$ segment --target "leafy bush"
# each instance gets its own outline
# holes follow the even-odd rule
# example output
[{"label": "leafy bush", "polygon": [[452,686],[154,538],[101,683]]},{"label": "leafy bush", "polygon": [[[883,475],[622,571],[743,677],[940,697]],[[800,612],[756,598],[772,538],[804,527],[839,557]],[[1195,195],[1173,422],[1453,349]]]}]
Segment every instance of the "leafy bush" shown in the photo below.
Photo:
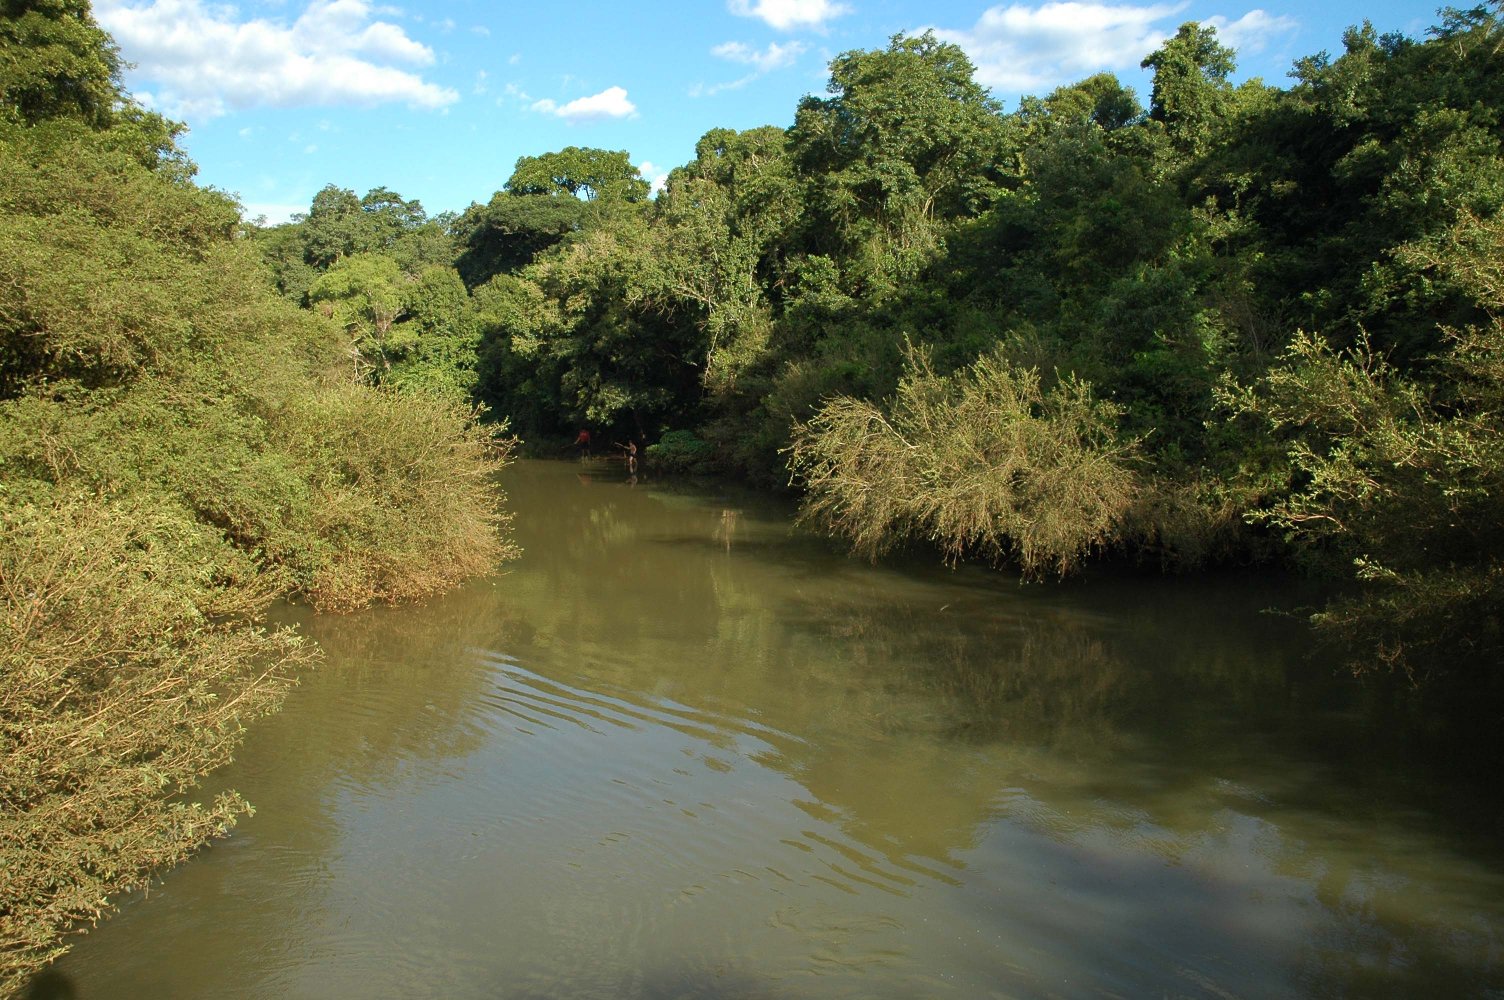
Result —
[{"label": "leafy bush", "polygon": [[0,771],[0,866],[6,874],[0,900],[0,993],[9,993],[35,967],[62,952],[58,938],[75,920],[98,917],[110,896],[144,882],[153,869],[177,862],[211,836],[222,834],[249,805],[232,792],[207,805],[180,799],[199,777],[228,760],[246,722],[274,710],[294,671],[310,661],[314,652],[289,630],[266,631],[257,622],[275,591],[259,576],[252,560],[225,543],[215,530],[153,507],[65,497],[47,505],[23,505],[0,513]]},{"label": "leafy bush", "polygon": [[647,447],[645,453],[647,461],[655,472],[684,474],[707,473],[713,470],[714,448],[691,431],[677,430],[664,433],[658,442]]},{"label": "leafy bush", "polygon": [[1504,327],[1496,321],[1492,329],[1459,333],[1440,363],[1451,390],[1440,400],[1363,346],[1336,353],[1316,337],[1299,337],[1284,360],[1256,389],[1232,398],[1235,406],[1266,419],[1270,431],[1286,442],[1291,473],[1289,491],[1252,515],[1283,532],[1317,562],[1331,569],[1350,565],[1364,587],[1313,616],[1314,624],[1352,649],[1352,666],[1359,672],[1379,666],[1415,673],[1444,667],[1461,653],[1474,662],[1498,656],[1504,619],[1504,429],[1498,404],[1504,400]]},{"label": "leafy bush", "polygon": [[1138,489],[1137,478],[1129,467],[1137,443],[1120,441],[1115,430],[1118,408],[1093,398],[1088,384],[1066,379],[1046,392],[1036,371],[1015,369],[1002,355],[989,356],[951,377],[935,375],[922,351],[910,351],[907,371],[888,410],[848,396],[829,400],[811,421],[796,428],[790,465],[809,490],[803,514],[851,541],[855,550],[874,557],[905,538],[918,537],[940,546],[952,560],[974,552],[997,561],[1011,557],[1027,575],[1068,574],[1088,553],[1111,543]]},{"label": "leafy bush", "polygon": [[412,601],[434,595],[471,576],[487,572],[516,551],[503,538],[508,518],[501,510],[501,494],[491,476],[510,452],[512,443],[501,426],[480,424],[472,413],[441,397],[376,389],[349,382],[332,384],[291,402],[276,432],[308,486],[306,505],[297,511],[291,536],[306,547],[267,555],[294,570],[295,585],[320,610],[348,610],[377,601]]},{"label": "leafy bush", "polygon": [[1450,668],[1457,662],[1495,662],[1504,643],[1504,321],[1496,316],[1504,306],[1504,213],[1482,218],[1465,212],[1450,232],[1400,251],[1407,264],[1454,283],[1484,311],[1496,314],[1487,325],[1447,331],[1446,350],[1434,359],[1431,380],[1402,372],[1365,342],[1338,352],[1316,336],[1299,335],[1277,367],[1252,389],[1227,392],[1232,407],[1262,419],[1269,434],[1286,447],[1290,482],[1284,493],[1255,512],[1256,518],[1279,529],[1314,559],[1330,568],[1352,567],[1363,587],[1313,616],[1313,623],[1351,648],[1355,671],[1381,666],[1416,673]]}]

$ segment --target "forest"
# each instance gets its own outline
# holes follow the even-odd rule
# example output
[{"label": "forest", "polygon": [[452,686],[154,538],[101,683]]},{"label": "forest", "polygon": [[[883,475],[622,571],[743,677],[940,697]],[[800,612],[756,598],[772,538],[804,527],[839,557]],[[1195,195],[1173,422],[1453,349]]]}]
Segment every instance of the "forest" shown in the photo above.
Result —
[{"label": "forest", "polygon": [[1236,57],[1211,28],[1189,22],[1144,60],[1154,79],[1147,102],[1106,73],[1002,109],[959,48],[927,34],[835,57],[826,94],[802,99],[787,127],[708,131],[656,196],[625,152],[578,147],[522,157],[498,192],[457,214],[432,215],[395,191],[325,187],[292,224],[248,225],[233,196],[195,184],[178,125],[141,106],[122,88],[119,55],[82,0],[19,1],[0,7],[0,607],[0,991],[58,952],[59,933],[227,827],[248,805],[233,796],[193,805],[182,794],[224,758],[318,652],[265,618],[273,601],[290,598],[335,611],[432,595],[513,555],[491,474],[516,444],[555,455],[580,431],[644,444],[649,473],[719,475],[798,495],[806,520],[872,559],[902,546],[1046,581],[1110,563],[1176,574],[1227,565],[1295,566],[1332,583],[1311,624],[1361,672],[1397,673],[1420,683],[1497,685],[1504,563],[1504,7],[1447,9],[1423,39],[1351,28],[1340,52],[1300,59],[1287,86],[1233,81]]},{"label": "forest", "polygon": [[432,218],[393,191],[324,188],[299,220],[253,234],[283,297],[342,326],[354,367],[379,385],[424,387],[481,404],[540,452],[554,452],[579,429],[644,442],[652,469],[727,475],[800,494],[806,518],[872,558],[897,546],[928,547],[947,560],[985,560],[1029,578],[1055,578],[1105,560],[1178,573],[1216,565],[1293,565],[1333,582],[1335,598],[1311,619],[1323,637],[1347,647],[1353,669],[1484,680],[1500,649],[1504,255],[1504,27],[1498,4],[1445,12],[1423,40],[1352,27],[1340,52],[1300,59],[1283,89],[1256,79],[1234,85],[1235,55],[1210,28],[1189,22],[1143,61],[1154,77],[1147,107],[1111,74],[1098,74],[1003,112],[960,48],[924,34],[834,59],[826,95],[801,100],[790,127],[708,131],[655,198],[626,152],[574,147],[520,159],[501,190],[459,214]]}]

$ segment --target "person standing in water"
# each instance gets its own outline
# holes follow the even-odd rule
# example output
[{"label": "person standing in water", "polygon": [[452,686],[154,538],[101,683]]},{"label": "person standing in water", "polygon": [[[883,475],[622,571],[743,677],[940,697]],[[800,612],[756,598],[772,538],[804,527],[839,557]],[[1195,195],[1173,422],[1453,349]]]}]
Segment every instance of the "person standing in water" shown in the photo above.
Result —
[{"label": "person standing in water", "polygon": [[617,443],[616,447],[622,449],[626,456],[627,468],[628,474],[635,475],[637,471],[637,457],[638,451],[635,440],[630,439],[625,445]]}]

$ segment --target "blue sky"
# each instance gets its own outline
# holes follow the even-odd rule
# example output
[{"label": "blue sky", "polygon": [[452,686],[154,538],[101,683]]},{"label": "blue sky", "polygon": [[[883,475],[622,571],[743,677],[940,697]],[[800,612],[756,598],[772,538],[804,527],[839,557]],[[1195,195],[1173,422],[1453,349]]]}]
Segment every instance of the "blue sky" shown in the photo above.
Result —
[{"label": "blue sky", "polygon": [[130,68],[126,84],[147,104],[190,125],[185,147],[200,166],[200,181],[237,194],[250,215],[281,222],[328,182],[357,191],[385,185],[437,212],[487,200],[508,178],[517,158],[575,145],[627,150],[651,180],[692,158],[695,141],[710,128],[790,124],[801,96],[824,93],[827,60],[844,50],[882,48],[892,34],[931,28],[968,51],[980,78],[1010,110],[1024,94],[1040,94],[1103,69],[1114,71],[1146,101],[1150,82],[1137,63],[1186,20],[1212,23],[1239,52],[1239,78],[1258,76],[1282,86],[1293,59],[1323,50],[1339,53],[1343,28],[1369,18],[1377,29],[1419,36],[1436,21],[1434,5],[1394,0],[1248,3],[1237,0],[1182,0],[1160,3],[989,3],[936,0],[668,0],[655,4],[519,4],[448,0],[420,4],[343,0],[289,0],[220,4],[197,0],[95,0],[95,16],[115,37]]}]

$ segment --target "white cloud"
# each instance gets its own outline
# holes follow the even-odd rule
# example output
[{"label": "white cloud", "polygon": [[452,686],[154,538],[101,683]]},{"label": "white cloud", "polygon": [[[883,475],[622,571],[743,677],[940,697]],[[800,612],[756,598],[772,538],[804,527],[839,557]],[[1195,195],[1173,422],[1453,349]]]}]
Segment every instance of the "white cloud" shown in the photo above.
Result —
[{"label": "white cloud", "polygon": [[490,29],[486,26],[482,25],[475,25],[469,29],[471,33],[488,38],[491,34]]},{"label": "white cloud", "polygon": [[655,196],[665,188],[668,175],[668,171],[646,160],[637,165],[639,172],[650,184],[650,193]]},{"label": "white cloud", "polygon": [[529,94],[515,82],[509,82],[504,85],[501,95],[495,99],[496,106],[505,106],[509,104],[519,104],[531,107],[534,102]]},{"label": "white cloud", "polygon": [[713,55],[734,62],[755,67],[759,73],[766,73],[776,69],[791,66],[808,47],[802,42],[794,41],[781,45],[775,42],[769,44],[766,50],[756,50],[741,42],[731,41],[714,47],[711,51]]},{"label": "white cloud", "polygon": [[960,45],[977,66],[977,79],[984,84],[1008,93],[1036,93],[1099,71],[1137,69],[1142,59],[1157,48],[1172,32],[1160,23],[1184,9],[1185,3],[1131,6],[1069,0],[1032,7],[1017,5],[988,8],[972,28],[965,30],[936,30],[937,37]]},{"label": "white cloud", "polygon": [[821,29],[826,22],[851,11],[850,7],[835,0],[728,0],[727,7],[733,15],[758,18],[777,30],[789,30],[802,27]]},{"label": "white cloud", "polygon": [[137,66],[132,76],[154,82],[154,102],[169,114],[190,119],[210,118],[243,108],[382,104],[397,102],[424,109],[440,109],[459,99],[457,91],[424,80],[419,74],[389,64],[427,66],[435,62],[433,50],[409,37],[401,27],[372,17],[384,11],[363,0],[313,0],[293,23],[258,18],[239,22],[233,8],[207,5],[203,0],[98,0],[94,11],[101,25],[113,34],[125,58]]},{"label": "white cloud", "polygon": [[759,74],[755,72],[737,79],[712,85],[707,85],[702,82],[695,83],[688,89],[688,95],[692,98],[710,97],[722,92],[732,90],[738,90],[746,86],[758,78]]},{"label": "white cloud", "polygon": [[792,65],[809,47],[803,43],[795,41],[786,44],[770,43],[765,50],[757,50],[741,42],[732,41],[713,47],[710,52],[719,58],[753,67],[752,72],[735,80],[707,86],[703,83],[695,83],[689,90],[690,97],[712,96],[723,91],[740,89],[773,70]]},{"label": "white cloud", "polygon": [[1219,15],[1207,18],[1203,23],[1216,29],[1221,43],[1234,49],[1239,53],[1255,53],[1264,50],[1274,36],[1294,32],[1300,25],[1296,19],[1284,15],[1272,16],[1262,9],[1254,9],[1235,21],[1229,21],[1226,17]]},{"label": "white cloud", "polygon": [[594,121],[610,118],[635,117],[638,108],[628,99],[626,90],[618,86],[613,86],[597,94],[576,99],[561,106],[551,99],[540,99],[531,105],[532,110],[561,117],[572,123]]},{"label": "white cloud", "polygon": [[268,226],[290,222],[293,215],[308,212],[310,205],[306,202],[299,204],[259,202],[249,202],[242,205],[242,216],[245,220],[253,222],[261,220]]}]

